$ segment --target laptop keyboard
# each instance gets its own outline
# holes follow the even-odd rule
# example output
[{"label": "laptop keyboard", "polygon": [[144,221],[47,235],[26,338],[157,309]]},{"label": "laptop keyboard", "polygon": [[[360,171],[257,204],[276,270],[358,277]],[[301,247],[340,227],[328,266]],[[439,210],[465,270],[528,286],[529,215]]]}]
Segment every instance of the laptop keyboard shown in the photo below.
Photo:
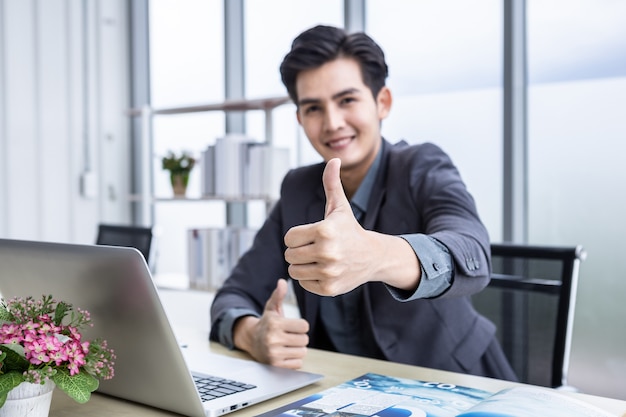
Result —
[{"label": "laptop keyboard", "polygon": [[232,380],[217,377],[207,376],[200,376],[194,375],[193,378],[201,397],[202,401],[208,401],[228,395],[255,388],[257,386]]}]

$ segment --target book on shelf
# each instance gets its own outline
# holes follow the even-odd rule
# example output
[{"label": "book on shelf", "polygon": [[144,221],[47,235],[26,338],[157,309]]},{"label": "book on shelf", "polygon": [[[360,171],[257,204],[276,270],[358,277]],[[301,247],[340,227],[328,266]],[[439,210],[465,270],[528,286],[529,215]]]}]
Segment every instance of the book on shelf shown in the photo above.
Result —
[{"label": "book on shelf", "polygon": [[278,199],[280,195],[280,188],[282,180],[290,166],[289,153],[289,149],[276,147],[265,144],[257,144],[248,148],[248,158],[247,183],[248,187],[244,189],[244,193],[253,196],[266,196],[272,199]]},{"label": "book on shelf", "polygon": [[244,170],[246,163],[246,153],[251,139],[243,135],[230,134],[223,137],[217,138],[215,143],[214,174],[215,183],[214,187],[216,195],[226,197],[237,197],[243,195],[244,183]]},{"label": "book on shelf", "polygon": [[539,416],[562,417],[617,417],[590,404],[552,389],[525,385],[519,385],[495,393],[475,388],[444,383],[404,378],[368,373],[339,385],[260,415],[264,417],[279,416],[307,416],[311,417],[334,416],[350,417],[365,416],[392,417],[408,416],[425,417],[534,417]]},{"label": "book on shelf", "polygon": [[210,144],[203,152],[202,150],[200,167],[201,169],[201,191],[202,195],[216,195],[215,186],[215,177],[214,179],[215,171],[214,167],[215,163],[215,146]]},{"label": "book on shelf", "polygon": [[258,142],[244,135],[230,134],[215,140],[215,145],[210,145],[202,152],[201,169],[201,187],[203,196],[214,196],[226,198],[251,197],[263,197],[277,200],[279,196],[281,182],[290,167],[290,152],[288,148],[275,147],[266,143]]}]

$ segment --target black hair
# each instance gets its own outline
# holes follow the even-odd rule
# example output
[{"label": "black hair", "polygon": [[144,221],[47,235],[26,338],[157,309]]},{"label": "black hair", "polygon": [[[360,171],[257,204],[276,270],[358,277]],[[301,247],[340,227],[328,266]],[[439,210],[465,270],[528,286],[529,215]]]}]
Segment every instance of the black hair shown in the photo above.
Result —
[{"label": "black hair", "polygon": [[362,32],[348,34],[344,29],[328,26],[318,25],[303,32],[293,40],[290,52],[284,58],[280,66],[281,78],[291,99],[297,104],[296,79],[299,73],[306,70],[318,68],[324,64],[339,58],[351,58],[356,60],[360,67],[364,83],[371,91],[375,99],[385,84],[385,80],[388,75],[388,69],[382,49],[372,38]]}]

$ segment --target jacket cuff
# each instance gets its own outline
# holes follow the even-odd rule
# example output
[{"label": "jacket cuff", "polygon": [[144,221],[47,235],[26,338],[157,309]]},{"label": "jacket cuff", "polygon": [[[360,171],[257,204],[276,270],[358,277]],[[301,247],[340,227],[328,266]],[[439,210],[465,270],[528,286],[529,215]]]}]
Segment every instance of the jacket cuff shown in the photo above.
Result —
[{"label": "jacket cuff", "polygon": [[429,236],[422,234],[409,234],[399,236],[409,243],[413,249],[419,261],[422,272],[420,283],[414,292],[403,291],[393,287],[387,286],[393,297],[400,301],[408,301],[425,298],[433,298],[442,294],[451,286],[454,273],[452,257],[447,247],[437,240]]},{"label": "jacket cuff", "polygon": [[233,308],[226,311],[218,321],[216,324],[218,327],[218,341],[227,348],[232,350],[235,349],[233,338],[233,326],[238,319],[245,316],[250,316],[261,317],[258,313],[251,309],[237,308]]}]

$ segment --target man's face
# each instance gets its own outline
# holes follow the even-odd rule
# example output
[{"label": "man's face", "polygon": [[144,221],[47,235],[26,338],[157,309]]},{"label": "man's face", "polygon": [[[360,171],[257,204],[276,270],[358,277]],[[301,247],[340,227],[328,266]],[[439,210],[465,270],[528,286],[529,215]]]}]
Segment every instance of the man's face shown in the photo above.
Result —
[{"label": "man's face", "polygon": [[372,95],[371,90],[364,84],[359,65],[354,59],[341,58],[325,64],[318,68],[301,72],[296,78],[296,89],[298,100],[297,118],[312,145],[325,161],[338,157],[342,162],[342,172],[353,172],[360,176],[365,174],[375,158],[381,142],[380,121],[387,116],[391,102],[391,97],[388,89],[384,86],[376,100]]}]

